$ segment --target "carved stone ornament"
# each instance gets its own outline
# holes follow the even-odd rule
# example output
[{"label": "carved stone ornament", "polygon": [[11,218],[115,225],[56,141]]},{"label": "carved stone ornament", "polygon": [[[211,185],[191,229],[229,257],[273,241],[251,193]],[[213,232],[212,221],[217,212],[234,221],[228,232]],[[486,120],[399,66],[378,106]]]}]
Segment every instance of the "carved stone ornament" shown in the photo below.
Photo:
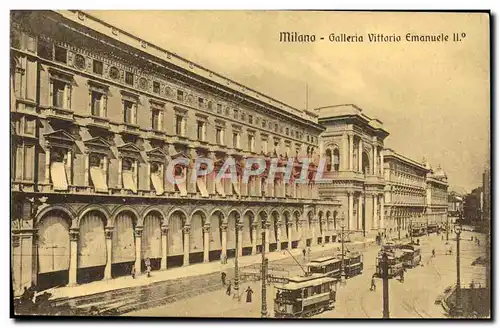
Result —
[{"label": "carved stone ornament", "polygon": [[113,235],[113,231],[115,230],[111,229],[107,228],[109,229],[105,229],[106,240],[107,239],[112,239]]},{"label": "carved stone ornament", "polygon": [[204,226],[203,227],[203,232],[206,233],[210,233],[210,229],[212,228],[208,225]]},{"label": "carved stone ornament", "polygon": [[78,241],[79,235],[79,231],[75,230],[71,230],[69,231],[70,241]]},{"label": "carved stone ornament", "polygon": [[161,229],[161,234],[163,235],[167,235],[169,230],[169,227],[167,226],[162,226]]},{"label": "carved stone ornament", "polygon": [[136,237],[141,237],[142,235],[143,230],[139,228],[136,228],[134,231],[135,238]]},{"label": "carved stone ornament", "polygon": [[184,226],[183,229],[183,233],[185,234],[189,234],[191,229],[191,227],[189,226]]},{"label": "carved stone ornament", "polygon": [[80,54],[76,54],[74,58],[74,64],[75,68],[82,70],[85,69],[85,58],[84,56]]},{"label": "carved stone ornament", "polygon": [[228,225],[222,225],[220,229],[221,229],[222,232],[227,232],[228,227],[226,226]]}]

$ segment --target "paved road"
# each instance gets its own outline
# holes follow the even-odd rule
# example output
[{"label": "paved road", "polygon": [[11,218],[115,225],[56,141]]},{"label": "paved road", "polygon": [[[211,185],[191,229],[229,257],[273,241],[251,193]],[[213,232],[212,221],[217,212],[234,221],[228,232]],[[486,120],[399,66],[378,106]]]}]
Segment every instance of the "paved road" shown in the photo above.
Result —
[{"label": "paved road", "polygon": [[[450,239],[450,245],[445,245],[440,236],[421,237],[423,266],[408,270],[403,284],[396,280],[390,280],[390,315],[394,318],[445,318],[442,307],[434,304],[437,297],[443,292],[446,287],[456,283],[456,269],[455,242]],[[261,317],[261,286],[259,282],[244,283],[240,290],[245,290],[249,285],[254,291],[252,303],[245,303],[245,294],[242,293],[240,302],[225,294],[223,290],[208,293],[162,306],[128,313],[125,315],[140,316],[167,316],[174,317],[181,316],[200,317]],[[333,310],[314,316],[314,318],[380,318],[382,310],[382,291],[381,280],[377,280],[377,290],[373,292],[369,291],[371,275],[374,271],[377,248],[373,247],[364,252],[365,269],[362,275],[349,279],[346,284],[338,287],[337,301]],[[467,284],[472,280],[484,283],[484,267],[477,267],[471,266],[472,260],[484,253],[484,247],[476,247],[473,242],[462,240],[461,245],[461,272],[462,284]],[[269,316],[273,317],[273,304],[274,288],[270,285],[267,289],[267,305]],[[453,247],[453,255],[445,255],[445,250],[451,246]],[[464,232],[461,238],[468,239],[474,233]],[[436,249],[436,259],[430,256],[432,249]]]}]

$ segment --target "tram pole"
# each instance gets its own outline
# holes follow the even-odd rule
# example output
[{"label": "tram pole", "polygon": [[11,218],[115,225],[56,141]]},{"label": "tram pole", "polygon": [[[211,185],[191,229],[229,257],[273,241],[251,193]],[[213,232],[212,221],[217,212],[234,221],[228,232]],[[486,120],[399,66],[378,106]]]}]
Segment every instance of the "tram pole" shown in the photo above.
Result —
[{"label": "tram pole", "polygon": [[383,318],[386,319],[390,318],[389,311],[389,291],[388,270],[388,256],[386,252],[382,252],[382,268],[383,290]]},{"label": "tram pole", "polygon": [[456,264],[457,278],[456,285],[457,283],[456,294],[456,306],[455,310],[458,315],[461,315],[461,307],[462,303],[461,294],[460,270],[460,240],[461,228],[459,225],[455,226],[456,240]]},{"label": "tram pole", "polygon": [[261,279],[262,284],[261,295],[261,317],[266,319],[268,315],[267,310],[266,290],[267,276],[267,260],[265,256],[265,250],[266,236],[265,231],[262,231],[262,258]]}]

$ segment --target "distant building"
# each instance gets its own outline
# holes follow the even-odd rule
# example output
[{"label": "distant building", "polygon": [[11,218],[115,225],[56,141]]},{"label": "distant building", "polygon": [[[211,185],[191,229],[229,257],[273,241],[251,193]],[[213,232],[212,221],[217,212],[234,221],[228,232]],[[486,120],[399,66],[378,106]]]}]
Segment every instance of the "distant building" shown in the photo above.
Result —
[{"label": "distant building", "polygon": [[451,217],[459,217],[464,214],[463,213],[463,205],[464,199],[455,192],[450,192],[448,195],[448,215]]},{"label": "distant building", "polygon": [[481,186],[472,190],[470,194],[466,195],[464,199],[464,219],[468,221],[477,221],[482,219],[482,197],[483,191]]},{"label": "distant building", "polygon": [[482,198],[483,218],[485,220],[490,220],[491,218],[491,178],[490,173],[491,175],[490,169],[491,168],[487,167],[484,172],[483,175],[483,200]]}]

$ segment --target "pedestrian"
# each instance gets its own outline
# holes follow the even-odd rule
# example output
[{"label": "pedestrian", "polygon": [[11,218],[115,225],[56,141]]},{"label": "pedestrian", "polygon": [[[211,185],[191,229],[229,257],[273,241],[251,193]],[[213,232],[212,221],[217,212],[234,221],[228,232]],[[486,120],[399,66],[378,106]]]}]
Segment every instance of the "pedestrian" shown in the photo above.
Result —
[{"label": "pedestrian", "polygon": [[375,273],[373,276],[372,274],[371,283],[370,291],[376,291],[375,277]]},{"label": "pedestrian", "polygon": [[403,283],[404,281],[404,270],[401,270],[400,275],[400,282]]},{"label": "pedestrian", "polygon": [[229,297],[231,294],[231,282],[229,279],[226,291],[226,293]]},{"label": "pedestrian", "polygon": [[432,252],[432,257],[435,257],[435,249],[433,249]]},{"label": "pedestrian", "polygon": [[222,272],[221,275],[221,281],[223,286],[226,286],[226,276],[227,276],[225,272]]},{"label": "pedestrian", "polygon": [[307,247],[307,252],[308,258],[310,255],[311,251],[310,247]]},{"label": "pedestrian", "polygon": [[306,250],[305,248],[302,250],[303,254],[305,260],[306,254]]},{"label": "pedestrian", "polygon": [[246,301],[247,303],[251,303],[252,301],[252,297],[253,291],[249,285],[246,290]]},{"label": "pedestrian", "polygon": [[132,278],[135,279],[136,277],[136,272],[135,265],[132,265],[131,274]]},{"label": "pedestrian", "polygon": [[150,276],[151,278],[151,266],[148,264],[146,267],[146,271],[148,279]]}]

